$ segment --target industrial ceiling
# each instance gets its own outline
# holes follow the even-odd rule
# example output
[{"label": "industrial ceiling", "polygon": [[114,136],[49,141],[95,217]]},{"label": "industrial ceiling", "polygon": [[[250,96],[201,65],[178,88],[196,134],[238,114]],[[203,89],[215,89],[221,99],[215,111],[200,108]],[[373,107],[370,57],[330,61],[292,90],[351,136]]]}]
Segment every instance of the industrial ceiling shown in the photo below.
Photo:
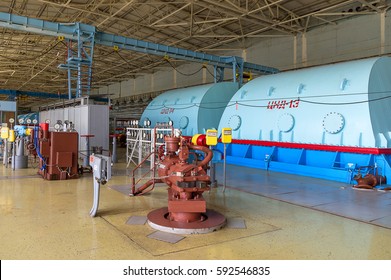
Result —
[{"label": "industrial ceiling", "polygon": [[[213,54],[223,54],[226,50],[245,49],[253,38],[260,40],[276,36],[290,36],[302,33],[325,24],[334,24],[338,21],[349,17],[383,12],[391,7],[390,1],[346,1],[337,0],[323,1],[303,0],[299,1],[281,0],[194,0],[172,1],[150,0],[1,0],[0,11],[12,14],[55,22],[68,23],[80,22],[95,26],[101,31],[132,38]],[[56,37],[40,35],[0,27],[0,89],[15,90],[28,92],[67,93],[67,72],[58,68],[66,59],[68,45]],[[116,51],[112,48],[96,44],[94,55],[92,88],[97,88],[133,78],[137,75],[156,72],[171,66],[161,57],[123,50]],[[19,101],[21,106],[32,106],[43,102],[38,97],[20,96]]]}]

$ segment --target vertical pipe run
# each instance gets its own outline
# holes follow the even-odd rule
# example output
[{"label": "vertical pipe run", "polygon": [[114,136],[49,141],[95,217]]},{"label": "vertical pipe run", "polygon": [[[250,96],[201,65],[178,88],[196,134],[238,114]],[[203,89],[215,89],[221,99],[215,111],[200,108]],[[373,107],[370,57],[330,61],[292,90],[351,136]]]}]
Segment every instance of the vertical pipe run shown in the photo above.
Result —
[{"label": "vertical pipe run", "polygon": [[[212,160],[210,162],[210,167],[208,171],[208,175],[210,176],[211,186],[212,187],[217,187],[216,174],[216,165],[213,161],[213,157]],[[213,146],[209,146],[209,148],[212,152],[213,149]]]},{"label": "vertical pipe run", "polygon": [[8,144],[7,139],[4,139],[3,141],[4,145],[3,158],[3,165],[6,165],[7,167],[8,158],[7,160],[8,156]]},{"label": "vertical pipe run", "polygon": [[84,158],[84,163],[82,164],[86,167],[90,166],[89,165],[90,148],[89,142],[89,138],[87,135],[85,139],[86,139],[85,145],[86,147],[86,154]]},{"label": "vertical pipe run", "polygon": [[[72,78],[71,69],[69,66],[67,70],[68,72],[68,99],[72,99]],[[72,57],[71,40],[67,40],[68,50],[67,49],[68,54],[68,58]],[[66,63],[68,63],[67,59],[66,58]]]},{"label": "vertical pipe run", "polygon": [[386,32],[385,34],[386,25],[385,21],[386,13],[387,12],[383,11],[379,14],[380,18],[380,54],[382,54],[382,56],[385,52],[385,44]]},{"label": "vertical pipe run", "polygon": [[17,142],[13,141],[12,144],[12,160],[14,164],[12,166],[12,170],[15,170],[15,153],[16,147],[15,143]]},{"label": "vertical pipe run", "polygon": [[225,192],[226,186],[226,145],[224,142],[224,154],[223,169],[223,181],[224,179],[223,188],[223,192]]},{"label": "vertical pipe run", "polygon": [[117,150],[116,152],[117,148],[117,142],[116,135],[113,135],[113,139],[112,146],[113,144],[112,151],[112,161],[113,163],[117,163],[118,162],[117,159]]},{"label": "vertical pipe run", "polygon": [[302,36],[302,66],[305,67],[307,66],[307,42],[306,33],[303,33]]}]

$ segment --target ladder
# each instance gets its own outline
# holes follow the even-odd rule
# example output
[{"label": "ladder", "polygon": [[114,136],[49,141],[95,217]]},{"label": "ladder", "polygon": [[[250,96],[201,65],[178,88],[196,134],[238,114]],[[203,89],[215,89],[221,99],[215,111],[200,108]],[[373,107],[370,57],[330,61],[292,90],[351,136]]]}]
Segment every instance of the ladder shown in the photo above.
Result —
[{"label": "ladder", "polygon": [[80,27],[80,23],[75,23],[75,31],[77,38],[77,43],[67,38],[67,56],[66,63],[58,66],[60,69],[64,69],[68,71],[68,95],[69,99],[82,97],[90,94],[92,81],[92,69],[95,39],[95,29],[87,30],[82,30]]}]

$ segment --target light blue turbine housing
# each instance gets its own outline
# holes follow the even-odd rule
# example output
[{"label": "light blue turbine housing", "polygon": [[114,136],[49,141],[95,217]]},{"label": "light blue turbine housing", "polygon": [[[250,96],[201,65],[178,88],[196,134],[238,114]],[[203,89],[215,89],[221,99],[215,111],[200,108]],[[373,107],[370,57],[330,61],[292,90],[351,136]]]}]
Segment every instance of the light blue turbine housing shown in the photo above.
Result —
[{"label": "light blue turbine housing", "polygon": [[158,123],[166,123],[172,120],[174,128],[181,129],[182,135],[189,136],[199,133],[205,133],[208,128],[217,128],[222,115],[229,101],[238,89],[238,84],[229,82],[203,85],[180,89],[172,90],[161,94],[151,101],[144,111],[139,122],[142,126],[147,119],[151,121],[151,127],[153,127]]},{"label": "light blue turbine housing", "polygon": [[384,114],[391,111],[391,79],[391,58],[382,57],[309,68],[260,77],[244,85],[233,97],[230,103],[238,103],[237,107],[230,107],[226,109],[222,117],[219,128],[232,126],[233,130],[233,137],[237,139],[247,139],[304,143],[384,148],[391,147],[391,123]]},{"label": "light blue turbine housing", "polygon": [[389,151],[391,144],[391,118],[387,115],[391,108],[391,58],[381,57],[308,68],[260,77],[244,85],[233,97],[229,104],[238,104],[225,110],[219,125],[219,132],[224,127],[231,127],[233,131],[233,138],[239,140],[228,148],[227,160],[232,163],[341,181],[350,181],[358,167],[371,166],[391,178]]}]

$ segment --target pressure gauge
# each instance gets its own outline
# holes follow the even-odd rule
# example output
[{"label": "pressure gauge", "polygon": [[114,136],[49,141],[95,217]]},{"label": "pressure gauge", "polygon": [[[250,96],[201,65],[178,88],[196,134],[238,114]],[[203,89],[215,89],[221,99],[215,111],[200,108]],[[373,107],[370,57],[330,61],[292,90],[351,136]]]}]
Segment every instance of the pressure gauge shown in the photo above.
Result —
[{"label": "pressure gauge", "polygon": [[135,125],[138,125],[139,123],[139,121],[137,119],[135,122]]},{"label": "pressure gauge", "polygon": [[151,124],[151,122],[147,117],[144,121],[144,126],[149,127]]},{"label": "pressure gauge", "polygon": [[26,122],[27,124],[31,124],[31,119],[27,119]]},{"label": "pressure gauge", "polygon": [[59,125],[61,124],[57,123],[54,125],[55,130],[59,130],[61,126]]},{"label": "pressure gauge", "polygon": [[14,123],[14,119],[12,118],[10,118],[9,121],[11,124]]},{"label": "pressure gauge", "polygon": [[32,122],[35,126],[38,122],[37,119],[33,119]]},{"label": "pressure gauge", "polygon": [[23,124],[24,122],[25,121],[21,118],[18,120],[19,124]]}]

